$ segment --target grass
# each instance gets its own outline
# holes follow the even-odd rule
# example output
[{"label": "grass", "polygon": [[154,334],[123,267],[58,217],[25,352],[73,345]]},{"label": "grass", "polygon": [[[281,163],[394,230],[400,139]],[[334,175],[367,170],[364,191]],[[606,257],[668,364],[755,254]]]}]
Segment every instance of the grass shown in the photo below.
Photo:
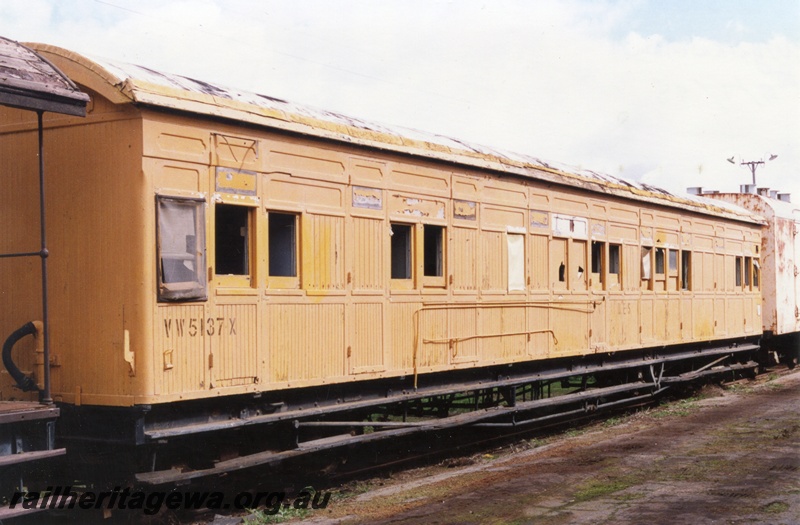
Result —
[{"label": "grass", "polygon": [[770,503],[762,508],[763,512],[770,514],[779,514],[784,512],[789,509],[789,504],[781,501],[776,501]]},{"label": "grass", "polygon": [[697,403],[700,399],[697,397],[689,397],[691,398],[682,399],[662,406],[652,411],[651,416],[656,418],[673,417],[685,417],[692,413],[698,409]]},{"label": "grass", "polygon": [[309,513],[309,509],[295,509],[291,507],[287,508],[282,507],[276,514],[270,514],[262,510],[247,510],[252,513],[244,519],[244,525],[263,525],[281,523],[296,518],[301,519],[307,517]]},{"label": "grass", "polygon": [[574,500],[578,502],[583,502],[592,500],[606,496],[626,489],[634,484],[633,480],[622,478],[624,479],[596,480],[591,481],[578,489],[573,495]]}]

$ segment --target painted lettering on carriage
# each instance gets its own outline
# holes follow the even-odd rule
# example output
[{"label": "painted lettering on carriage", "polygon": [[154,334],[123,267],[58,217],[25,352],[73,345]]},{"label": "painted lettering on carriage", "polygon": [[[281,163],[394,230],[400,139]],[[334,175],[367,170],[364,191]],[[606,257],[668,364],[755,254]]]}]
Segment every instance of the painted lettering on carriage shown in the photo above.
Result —
[{"label": "painted lettering on carriage", "polygon": [[233,336],[237,335],[236,318],[214,317],[206,318],[186,318],[164,319],[164,328],[166,338],[179,337],[196,337],[205,335],[210,336]]}]

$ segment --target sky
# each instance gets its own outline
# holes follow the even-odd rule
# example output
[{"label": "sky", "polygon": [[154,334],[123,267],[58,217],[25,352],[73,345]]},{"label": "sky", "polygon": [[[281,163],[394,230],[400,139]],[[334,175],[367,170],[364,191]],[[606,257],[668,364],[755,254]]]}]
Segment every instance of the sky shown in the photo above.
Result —
[{"label": "sky", "polygon": [[739,185],[752,182],[751,171],[740,162],[765,160],[757,169],[757,185],[792,192],[794,202],[800,203],[800,0],[60,0],[0,0],[0,35],[23,42],[44,42],[85,54],[123,61],[382,123],[413,128],[659,186],[682,194],[689,185],[724,191],[738,191]]}]

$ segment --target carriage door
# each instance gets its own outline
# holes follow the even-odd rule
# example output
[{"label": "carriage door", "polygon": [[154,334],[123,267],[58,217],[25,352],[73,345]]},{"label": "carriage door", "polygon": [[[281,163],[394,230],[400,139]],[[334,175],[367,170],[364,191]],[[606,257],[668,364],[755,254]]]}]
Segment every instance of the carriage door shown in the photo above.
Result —
[{"label": "carriage door", "polygon": [[256,191],[257,173],[229,168],[217,167],[215,171],[215,193],[212,200],[213,217],[211,221],[211,249],[212,287],[206,316],[202,327],[209,349],[210,388],[253,385],[259,382],[257,353],[258,317],[258,290],[256,278],[256,251],[258,214],[260,210]]}]

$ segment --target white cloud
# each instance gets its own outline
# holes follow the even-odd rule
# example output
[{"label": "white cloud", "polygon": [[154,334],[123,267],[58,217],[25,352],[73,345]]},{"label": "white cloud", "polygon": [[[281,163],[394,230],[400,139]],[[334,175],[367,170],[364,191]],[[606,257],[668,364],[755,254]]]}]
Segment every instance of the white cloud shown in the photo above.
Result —
[{"label": "white cloud", "polygon": [[[667,36],[631,31],[647,2],[519,1],[277,1],[190,1],[120,0],[57,2],[41,0],[4,0],[0,5],[0,34],[18,39],[44,41],[74,49],[386,122],[423,129],[645,181],[679,191],[694,184],[731,190],[749,178],[749,172],[724,161],[734,153],[750,161],[772,150],[781,156],[758,171],[764,185],[789,187],[800,161],[800,43],[782,37],[732,44],[699,37],[671,41]],[[800,187],[792,189],[800,201]]]}]

